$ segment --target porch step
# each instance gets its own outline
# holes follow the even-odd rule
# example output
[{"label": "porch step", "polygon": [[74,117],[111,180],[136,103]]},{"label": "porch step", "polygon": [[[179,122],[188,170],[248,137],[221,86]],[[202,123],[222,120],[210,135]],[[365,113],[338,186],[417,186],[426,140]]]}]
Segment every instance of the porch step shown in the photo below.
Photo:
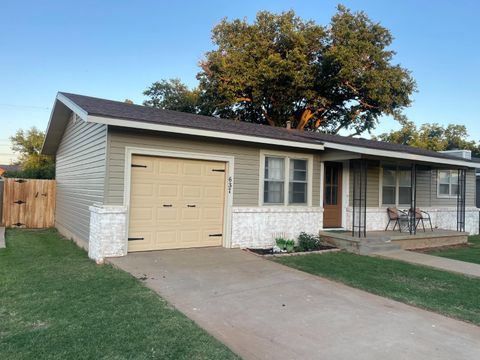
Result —
[{"label": "porch step", "polygon": [[388,242],[367,242],[363,243],[360,243],[359,250],[359,254],[364,255],[366,255],[378,252],[384,252],[400,250],[401,246],[400,245]]}]

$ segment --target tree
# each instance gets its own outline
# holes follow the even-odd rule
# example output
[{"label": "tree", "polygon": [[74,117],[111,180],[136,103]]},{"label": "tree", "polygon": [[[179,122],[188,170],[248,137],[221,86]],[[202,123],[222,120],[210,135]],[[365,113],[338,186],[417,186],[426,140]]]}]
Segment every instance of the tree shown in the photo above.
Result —
[{"label": "tree", "polygon": [[143,94],[149,97],[149,100],[144,101],[144,105],[163,109],[167,109],[192,113],[201,113],[200,105],[199,90],[195,89],[191,90],[178,79],[171,79],[169,80],[163,80],[153,83],[149,88],[145,90]]},{"label": "tree", "polygon": [[22,170],[16,173],[9,173],[5,176],[16,177],[51,179],[55,177],[55,162],[53,157],[41,154],[41,149],[43,145],[45,134],[34,127],[25,131],[21,129],[17,131],[15,135],[10,138],[12,145],[12,150],[19,154],[19,160]]},{"label": "tree", "polygon": [[[190,90],[179,82],[175,84],[176,91],[167,91],[161,87],[159,92],[144,92],[151,99],[146,101],[147,105],[183,110],[275,126],[284,126],[288,120],[298,129],[320,130],[332,133],[347,129],[354,135],[374,129],[381,115],[390,115],[402,120],[402,110],[411,104],[410,97],[416,86],[408,71],[392,63],[394,52],[388,49],[392,42],[392,37],[389,31],[377,23],[372,22],[364,12],[354,13],[340,5],[329,26],[322,26],[310,21],[304,21],[291,11],[276,15],[266,11],[258,12],[253,24],[237,19],[230,22],[225,19],[212,29],[213,41],[217,48],[207,53],[200,64],[201,70],[197,75],[199,88]],[[192,106],[179,106],[179,104],[191,104],[187,99],[192,99]],[[156,93],[162,94],[159,102]]]},{"label": "tree", "polygon": [[384,133],[374,138],[378,140],[413,146],[436,151],[440,151],[462,149],[472,151],[473,156],[480,156],[480,144],[474,141],[468,141],[468,131],[464,125],[460,125],[450,124],[445,127],[436,123],[425,123],[419,128],[411,121],[401,120],[402,129]]}]

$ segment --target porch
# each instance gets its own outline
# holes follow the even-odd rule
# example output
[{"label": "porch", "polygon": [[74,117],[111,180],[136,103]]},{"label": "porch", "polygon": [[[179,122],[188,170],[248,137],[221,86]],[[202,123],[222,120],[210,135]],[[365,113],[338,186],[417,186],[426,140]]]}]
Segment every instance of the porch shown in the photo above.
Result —
[{"label": "porch", "polygon": [[392,231],[368,231],[364,237],[353,236],[352,231],[335,230],[333,231],[321,231],[320,236],[324,241],[338,247],[360,254],[369,254],[375,252],[390,250],[398,250],[400,249],[407,250],[464,244],[468,242],[468,232],[438,229],[432,231],[417,231],[414,235],[408,232]]}]

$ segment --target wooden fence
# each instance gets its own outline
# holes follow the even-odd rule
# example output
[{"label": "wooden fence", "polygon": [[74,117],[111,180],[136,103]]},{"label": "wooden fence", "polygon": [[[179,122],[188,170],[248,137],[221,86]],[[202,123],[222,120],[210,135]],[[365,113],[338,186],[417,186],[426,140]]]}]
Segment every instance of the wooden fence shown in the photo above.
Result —
[{"label": "wooden fence", "polygon": [[55,180],[17,179],[4,179],[4,189],[2,222],[5,227],[38,228],[46,228],[54,226],[55,203]]}]

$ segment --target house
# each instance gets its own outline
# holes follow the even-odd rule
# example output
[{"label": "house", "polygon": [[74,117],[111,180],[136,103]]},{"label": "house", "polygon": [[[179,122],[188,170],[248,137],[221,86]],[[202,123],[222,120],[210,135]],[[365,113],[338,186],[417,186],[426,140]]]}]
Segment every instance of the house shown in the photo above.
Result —
[{"label": "house", "polygon": [[4,174],[8,172],[17,172],[21,170],[21,169],[20,165],[0,165],[0,178],[4,177]]},{"label": "house", "polygon": [[467,158],[400,145],[363,139],[316,133],[311,133],[202,116],[59,92],[51,114],[42,153],[56,156],[57,203],[56,208],[56,226],[60,232],[89,250],[90,257],[99,260],[109,256],[121,256],[134,251],[211,246],[238,247],[264,247],[272,244],[276,236],[294,237],[300,232],[317,233],[324,229],[350,229],[353,236],[361,237],[372,231],[384,230],[387,224],[386,207],[411,208],[419,207],[431,214],[434,227],[478,234],[480,212],[475,206],[475,170],[480,164]]}]

